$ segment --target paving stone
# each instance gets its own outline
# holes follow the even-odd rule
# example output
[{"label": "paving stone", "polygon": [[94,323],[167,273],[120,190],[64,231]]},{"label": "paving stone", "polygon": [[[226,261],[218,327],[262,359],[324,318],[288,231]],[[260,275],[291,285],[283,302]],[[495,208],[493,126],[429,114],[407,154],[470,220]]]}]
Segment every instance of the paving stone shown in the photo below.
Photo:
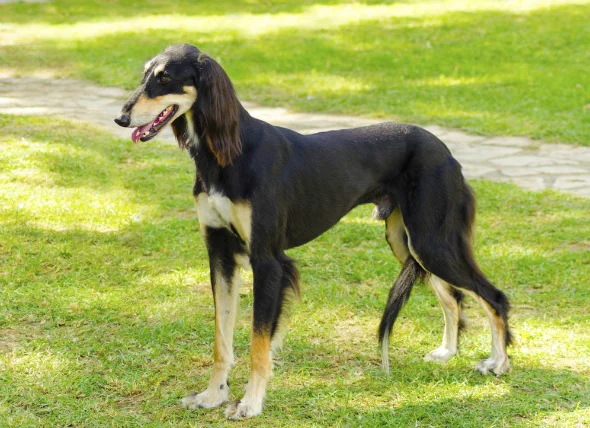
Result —
[{"label": "paving stone", "polygon": [[582,187],[586,189],[590,188],[590,174],[586,176],[561,176],[556,179],[554,183],[553,188],[557,190],[569,190],[578,188]]},{"label": "paving stone", "polygon": [[448,144],[449,142],[456,143],[464,144],[479,143],[485,140],[486,138],[481,136],[471,135],[465,133],[460,131],[449,131],[444,134],[444,142]]},{"label": "paving stone", "polygon": [[555,159],[547,157],[531,155],[524,155],[520,156],[515,156],[503,157],[491,160],[490,162],[497,165],[504,166],[517,166],[521,167],[542,166],[546,165],[569,164],[577,164],[577,162],[573,160]]},{"label": "paving stone", "polygon": [[585,197],[590,197],[590,186],[587,187],[584,187],[578,188],[571,190],[563,190],[566,191],[566,192],[575,194],[576,196]]},{"label": "paving stone", "polygon": [[535,176],[529,176],[525,177],[512,178],[508,181],[510,182],[524,188],[531,190],[542,190],[546,189],[545,181],[544,181],[543,177]]},{"label": "paving stone", "polygon": [[98,87],[93,89],[93,93],[101,97],[110,98],[119,98],[126,99],[129,95],[129,93],[121,89],[117,88],[108,88]]},{"label": "paving stone", "polygon": [[0,113],[10,115],[30,115],[34,116],[51,114],[52,110],[48,108],[42,107],[8,107],[4,108],[0,108]]},{"label": "paving stone", "polygon": [[577,147],[572,150],[572,156],[576,159],[581,162],[586,162],[590,165],[590,147]]},{"label": "paving stone", "polygon": [[567,166],[545,166],[541,167],[519,168],[505,168],[500,171],[505,175],[512,177],[524,176],[531,175],[548,175],[571,174],[590,174],[590,169],[586,169],[577,167]]},{"label": "paving stone", "polygon": [[492,159],[514,154],[521,152],[520,148],[499,147],[471,145],[467,146],[463,145],[452,152],[459,160],[464,159],[467,161],[471,161],[480,162],[484,160]]},{"label": "paving stone", "polygon": [[441,139],[444,137],[446,138],[447,131],[448,132],[452,132],[447,129],[436,125],[425,125],[427,126],[423,126],[423,127],[434,135]]},{"label": "paving stone", "polygon": [[469,179],[480,178],[492,172],[497,171],[497,169],[492,167],[479,165],[474,165],[470,164],[464,165],[462,163],[462,170],[465,177]]},{"label": "paving stone", "polygon": [[[576,148],[576,146],[563,144],[554,143],[552,144],[541,144],[538,149],[539,153],[546,155],[546,154],[551,155],[557,153],[570,154],[572,150]],[[590,151],[590,148],[587,149]]]},{"label": "paving stone", "polygon": [[489,145],[505,146],[514,147],[533,147],[539,144],[527,138],[521,137],[493,137],[482,140],[480,144]]}]

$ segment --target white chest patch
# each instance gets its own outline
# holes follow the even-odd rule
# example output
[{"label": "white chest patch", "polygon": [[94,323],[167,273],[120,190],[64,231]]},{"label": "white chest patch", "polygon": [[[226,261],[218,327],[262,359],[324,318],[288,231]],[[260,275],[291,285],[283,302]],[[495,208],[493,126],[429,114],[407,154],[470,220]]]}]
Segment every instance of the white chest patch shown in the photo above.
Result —
[{"label": "white chest patch", "polygon": [[228,197],[216,192],[209,194],[204,192],[197,195],[195,198],[198,216],[201,228],[209,227],[214,228],[224,228],[238,234],[241,239],[249,246],[251,234],[251,225],[252,211],[250,205],[245,202],[234,203]]}]

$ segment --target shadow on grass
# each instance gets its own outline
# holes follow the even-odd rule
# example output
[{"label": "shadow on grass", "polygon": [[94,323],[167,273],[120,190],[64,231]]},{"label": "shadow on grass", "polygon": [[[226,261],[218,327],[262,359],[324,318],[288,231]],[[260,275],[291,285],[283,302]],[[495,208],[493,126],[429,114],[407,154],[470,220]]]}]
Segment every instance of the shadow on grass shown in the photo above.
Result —
[{"label": "shadow on grass", "polygon": [[[580,54],[589,43],[585,35],[588,5],[564,5],[522,13],[510,13],[493,11],[467,12],[453,11],[438,17],[393,17],[386,19],[359,17],[359,22],[330,26],[330,20],[315,28],[298,29],[296,25],[275,28],[270,24],[267,32],[250,34],[245,28],[220,32],[183,27],[101,35],[73,43],[41,39],[32,46],[15,44],[0,47],[0,56],[5,57],[7,68],[13,63],[19,68],[73,68],[77,74],[104,84],[134,88],[138,82],[143,62],[170,43],[191,42],[222,61],[243,98],[308,111],[324,111],[402,117],[404,121],[437,123],[485,133],[524,134],[534,137],[584,144],[589,140],[588,127],[584,127],[586,95],[585,88],[590,86]],[[98,10],[96,3],[80,9],[97,18],[138,13],[131,5]],[[196,5],[180,12],[187,17],[232,10],[233,2],[213,6]],[[300,5],[280,3],[269,10],[299,13],[301,22],[305,22],[310,4],[337,4],[341,2],[311,2]],[[266,11],[268,4],[248,3],[236,8],[255,9]],[[163,13],[156,6],[148,13]]]},{"label": "shadow on grass", "polygon": [[[13,167],[36,168],[40,173],[42,184],[52,183],[49,187],[68,190],[84,189],[97,194],[118,190],[138,204],[163,208],[162,215],[172,210],[192,209],[192,184],[195,174],[195,167],[188,154],[171,145],[158,142],[139,146],[113,137],[90,124],[86,125],[53,118],[27,118],[0,115],[0,128],[4,139],[17,141],[14,146],[19,152],[19,159],[15,161],[8,157],[0,160],[0,166]],[[38,178],[35,173],[29,173],[22,178],[28,184],[34,183]],[[163,199],[162,195],[172,195]]]},{"label": "shadow on grass", "polygon": [[[131,221],[106,232],[84,229],[76,221],[42,220],[53,211],[41,204],[38,212],[26,211],[3,218],[0,252],[0,397],[18,414],[46,418],[54,425],[95,423],[147,423],[152,418],[169,421],[219,423],[219,413],[185,413],[175,406],[180,395],[204,386],[211,367],[213,313],[205,249],[197,230],[197,220],[191,213],[192,162],[175,147],[159,143],[137,147],[64,121],[0,117],[8,169],[34,165],[41,176],[49,175],[52,180],[44,184],[27,184],[28,177],[16,174],[2,184],[29,186],[27,195],[43,202],[54,188],[87,190],[99,194],[123,188],[130,199],[152,208],[149,215],[135,222]],[[504,418],[512,422],[588,407],[588,382],[583,370],[548,369],[533,360],[515,364],[516,371],[500,379],[482,377],[472,372],[473,350],[445,369],[422,362],[421,354],[439,340],[428,329],[442,321],[435,300],[427,289],[418,287],[398,323],[392,345],[393,376],[386,378],[379,370],[374,333],[389,287],[399,268],[383,238],[383,224],[370,221],[357,223],[353,220],[370,218],[371,207],[360,207],[324,236],[290,253],[300,261],[305,301],[297,306],[286,355],[272,383],[266,417],[277,425],[286,421],[356,425],[407,424],[413,421],[440,425],[492,423]],[[518,303],[535,304],[517,319],[535,324],[552,317],[558,333],[571,329],[570,344],[583,339],[578,332],[587,322],[588,251],[570,252],[565,244],[580,242],[590,233],[587,217],[590,202],[564,195],[525,192],[508,185],[475,182],[479,203],[479,258],[485,271]],[[237,329],[236,345],[239,362],[235,377],[239,386],[246,382],[250,323],[244,315]],[[82,201],[77,209],[97,214]],[[250,296],[241,305],[249,312]],[[360,321],[357,329],[347,321]],[[481,331],[473,336],[484,342]],[[540,284],[542,292],[529,291]]]},{"label": "shadow on grass", "polygon": [[[221,15],[299,13],[310,7],[321,5],[330,5],[349,4],[349,0],[301,0],[297,2],[289,1],[250,1],[218,0],[214,2],[194,2],[184,1],[170,2],[163,0],[151,0],[142,3],[141,7],[132,1],[122,0],[110,0],[107,8],[104,1],[94,1],[74,2],[66,0],[56,0],[49,4],[43,3],[14,4],[3,7],[4,15],[0,22],[31,23],[35,22],[57,24],[87,22],[92,23],[98,19],[107,20],[121,18],[132,18],[159,15]],[[358,2],[368,4],[415,3],[417,0],[371,0],[366,2]]]},{"label": "shadow on grass", "polygon": [[[213,332],[212,300],[208,289],[206,253],[194,228],[195,220],[171,218],[152,224],[131,225],[110,234],[79,230],[56,231],[30,227],[24,217],[20,223],[4,225],[4,232],[13,239],[4,243],[0,328],[10,369],[3,379],[8,402],[37,412],[34,397],[41,397],[45,407],[65,414],[63,421],[80,422],[81,407],[94,405],[89,396],[99,396],[103,406],[117,405],[120,400],[128,404],[114,412],[125,421],[166,409],[166,421],[200,418],[202,411],[187,416],[176,408],[178,397],[193,388],[203,386],[209,371]],[[290,421],[356,425],[421,423],[441,425],[458,424],[477,426],[477,421],[518,420],[587,408],[588,377],[573,370],[552,370],[540,367],[517,367],[513,373],[498,380],[470,372],[473,361],[459,363],[459,367],[442,368],[416,360],[417,350],[402,337],[396,336],[393,375],[388,379],[378,370],[377,349],[347,349],[343,355],[331,343],[329,330],[316,333],[325,343],[317,344],[296,338],[300,329],[314,328],[312,324],[293,327],[288,344],[289,352],[273,380],[265,417],[280,423],[288,412]],[[372,313],[376,323],[397,264],[381,240],[381,226],[363,227],[357,243],[341,236],[352,235],[358,225],[340,224],[336,231],[299,250],[304,267],[306,301],[321,302],[322,309],[343,314]],[[410,319],[419,321],[413,341],[429,332],[420,329],[434,313],[439,317],[433,298],[423,298],[428,291],[419,289],[397,325],[403,329]],[[248,347],[248,322],[245,318],[238,329],[236,343],[241,369],[236,385],[245,382]],[[529,319],[543,318],[557,301],[563,301],[561,290],[549,282],[547,293]],[[364,254],[369,253],[373,241],[384,248],[371,261],[389,265],[388,271],[375,275],[373,267],[349,246],[365,246]],[[325,262],[333,269],[327,279],[321,259],[327,245],[338,248],[346,256]],[[478,388],[501,385],[501,397],[476,398],[461,392],[463,388],[476,395]],[[359,263],[359,276],[373,279],[378,287],[366,287],[349,277],[350,264]],[[562,318],[586,310],[585,299],[571,299],[567,314],[558,314]],[[35,375],[28,358],[43,361],[44,373]],[[413,397],[420,405],[403,396],[429,390],[433,398]],[[436,399],[436,388],[457,398]],[[509,272],[514,279],[524,274],[516,267]],[[312,316],[304,303],[296,311]],[[564,263],[557,257],[547,257],[546,262]],[[134,396],[152,404],[134,403]],[[310,418],[310,408],[321,409]],[[7,330],[13,343],[6,343]],[[65,385],[62,380],[64,375],[71,380]],[[82,400],[68,401],[79,394]],[[513,266],[519,260],[507,258]],[[297,384],[312,384],[300,389]],[[356,211],[352,216],[368,213]]]},{"label": "shadow on grass", "polygon": [[[433,378],[420,380],[414,378],[394,379],[390,384],[373,379],[367,381],[362,379],[352,385],[346,384],[346,399],[349,405],[341,406],[333,404],[334,385],[329,382],[309,388],[297,388],[280,395],[281,403],[268,404],[267,412],[277,416],[284,411],[302,423],[308,419],[299,410],[307,406],[303,397],[331,397],[324,403],[317,403],[317,413],[325,420],[337,426],[413,426],[417,424],[431,426],[480,426],[501,421],[513,423],[535,420],[539,423],[557,413],[567,413],[588,408],[590,404],[587,395],[590,390],[587,379],[572,371],[531,368],[521,375],[514,373],[498,381],[473,375],[474,381],[460,381],[460,385],[466,385],[465,391],[460,386],[450,393],[443,385],[432,384]],[[488,396],[474,396],[466,392],[470,387],[491,382],[501,383],[506,389],[504,393]],[[409,390],[412,385],[432,386],[420,404],[414,404],[415,396]],[[382,398],[376,405],[363,405],[370,395]],[[541,388],[530,385],[537,377],[549,382]],[[447,397],[439,398],[443,394]]]}]

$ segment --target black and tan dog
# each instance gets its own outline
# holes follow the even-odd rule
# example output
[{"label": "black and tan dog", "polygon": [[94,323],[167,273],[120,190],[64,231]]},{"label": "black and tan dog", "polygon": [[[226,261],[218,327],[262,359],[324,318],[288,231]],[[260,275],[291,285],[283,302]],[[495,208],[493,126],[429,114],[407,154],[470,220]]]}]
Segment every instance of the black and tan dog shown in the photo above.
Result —
[{"label": "black and tan dog", "polygon": [[238,101],[229,78],[217,62],[189,44],[170,47],[147,63],[141,84],[124,105],[116,123],[125,127],[136,127],[132,132],[133,141],[152,139],[167,123],[171,125],[180,146],[188,150],[197,165],[194,192],[200,225],[207,245],[215,307],[215,333],[213,374],[206,391],[185,398],[182,404],[190,409],[220,406],[229,399],[228,377],[233,361],[233,331],[238,303],[239,267],[251,267],[254,279],[253,291],[254,301],[251,346],[251,373],[244,397],[227,408],[226,415],[233,419],[261,414],[267,383],[271,372],[272,352],[280,343],[286,306],[291,297],[299,294],[297,270],[285,250],[307,243],[329,229],[354,207],[369,203],[375,204],[375,216],[384,221],[386,240],[403,267],[391,290],[379,329],[383,366],[388,369],[388,346],[391,329],[415,282],[421,278],[432,287],[443,309],[445,327],[442,346],[425,356],[427,360],[445,362],[457,353],[463,291],[481,303],[490,320],[492,339],[491,357],[476,365],[479,372],[501,374],[510,368],[506,350],[511,338],[507,321],[508,299],[482,273],[473,258],[469,237],[475,214],[474,197],[461,172],[461,167],[441,141],[425,130],[413,125],[389,123],[353,129],[325,132],[305,136],[251,117]]}]

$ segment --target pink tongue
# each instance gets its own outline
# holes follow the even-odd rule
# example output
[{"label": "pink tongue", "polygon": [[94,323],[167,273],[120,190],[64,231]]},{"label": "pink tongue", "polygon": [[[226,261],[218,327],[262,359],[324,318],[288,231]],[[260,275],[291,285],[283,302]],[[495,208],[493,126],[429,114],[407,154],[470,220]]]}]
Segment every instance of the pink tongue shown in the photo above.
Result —
[{"label": "pink tongue", "polygon": [[140,140],[140,139],[144,132],[145,132],[151,128],[153,122],[136,128],[132,131],[131,140],[135,143]]},{"label": "pink tongue", "polygon": [[151,123],[135,128],[132,132],[131,138],[135,144],[139,140],[145,132],[149,130],[153,127],[155,127],[161,123],[166,119],[173,113],[174,109],[170,108],[171,109],[167,111],[165,110],[156,117]]}]

